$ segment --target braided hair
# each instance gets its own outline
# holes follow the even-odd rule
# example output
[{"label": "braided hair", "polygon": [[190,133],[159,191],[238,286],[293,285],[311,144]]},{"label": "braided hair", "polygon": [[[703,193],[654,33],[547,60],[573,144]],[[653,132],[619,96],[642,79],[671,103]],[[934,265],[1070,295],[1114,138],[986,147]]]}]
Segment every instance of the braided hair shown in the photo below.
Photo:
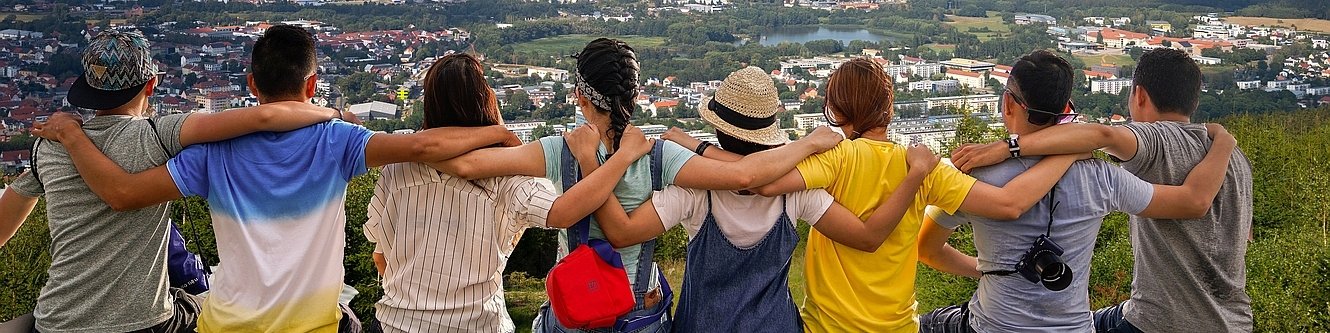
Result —
[{"label": "braided hair", "polygon": [[612,139],[614,152],[618,150],[620,141],[634,111],[634,101],[638,93],[639,66],[633,49],[623,42],[615,39],[599,38],[592,41],[576,56],[577,62],[578,89],[582,95],[592,101],[598,112],[607,113],[611,122],[606,134]]}]

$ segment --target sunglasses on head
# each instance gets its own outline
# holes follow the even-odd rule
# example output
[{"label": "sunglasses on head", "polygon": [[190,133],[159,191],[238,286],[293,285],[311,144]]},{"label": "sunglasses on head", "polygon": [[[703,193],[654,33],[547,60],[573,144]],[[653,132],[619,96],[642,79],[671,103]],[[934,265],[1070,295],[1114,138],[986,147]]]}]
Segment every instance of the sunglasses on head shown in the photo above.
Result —
[{"label": "sunglasses on head", "polygon": [[1004,95],[1010,96],[1017,104],[1024,108],[1029,112],[1052,116],[1055,118],[1056,124],[1064,124],[1073,122],[1079,113],[1075,112],[1075,108],[1074,103],[1070,100],[1068,100],[1067,105],[1062,112],[1054,112],[1031,108],[1022,97],[1018,95],[1008,88],[1004,91]]}]

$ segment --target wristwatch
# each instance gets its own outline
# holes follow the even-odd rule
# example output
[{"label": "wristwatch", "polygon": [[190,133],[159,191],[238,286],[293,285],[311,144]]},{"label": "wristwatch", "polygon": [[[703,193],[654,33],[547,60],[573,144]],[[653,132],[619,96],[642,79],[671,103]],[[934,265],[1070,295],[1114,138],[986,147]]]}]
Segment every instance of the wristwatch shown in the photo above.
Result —
[{"label": "wristwatch", "polygon": [[1021,149],[1018,142],[1018,134],[1011,134],[1009,138],[1005,140],[1007,142],[1011,158],[1018,158],[1022,155],[1020,154]]},{"label": "wristwatch", "polygon": [[698,155],[704,155],[705,150],[712,145],[711,144],[711,143],[704,141],[703,141],[695,148],[694,152]]}]

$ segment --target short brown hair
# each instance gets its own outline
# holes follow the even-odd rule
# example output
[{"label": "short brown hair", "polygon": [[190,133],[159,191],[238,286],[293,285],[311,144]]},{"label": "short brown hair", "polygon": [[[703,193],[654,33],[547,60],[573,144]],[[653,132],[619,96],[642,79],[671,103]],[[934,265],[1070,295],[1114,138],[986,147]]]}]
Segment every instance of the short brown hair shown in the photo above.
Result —
[{"label": "short brown hair", "polygon": [[[826,104],[827,108],[824,112],[832,126],[843,126],[848,125],[854,127],[854,133],[846,133],[849,139],[856,139],[869,130],[890,125],[894,99],[894,84],[881,65],[870,59],[857,58],[843,64],[828,78]],[[838,123],[830,116],[832,110],[844,118]]]},{"label": "short brown hair", "polygon": [[500,116],[495,95],[484,76],[483,67],[476,57],[463,53],[455,53],[441,58],[431,65],[423,82],[424,88],[423,103],[423,127],[427,129],[439,127],[475,127],[500,124]]}]

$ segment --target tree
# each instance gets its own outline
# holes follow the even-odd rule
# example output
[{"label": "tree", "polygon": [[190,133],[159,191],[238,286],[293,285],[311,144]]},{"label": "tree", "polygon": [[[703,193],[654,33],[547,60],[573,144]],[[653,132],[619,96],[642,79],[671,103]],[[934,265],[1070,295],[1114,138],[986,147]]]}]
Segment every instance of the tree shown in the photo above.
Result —
[{"label": "tree", "polygon": [[346,100],[347,103],[359,103],[372,99],[377,92],[377,76],[372,73],[366,72],[358,72],[341,78],[337,81],[337,85]]}]

